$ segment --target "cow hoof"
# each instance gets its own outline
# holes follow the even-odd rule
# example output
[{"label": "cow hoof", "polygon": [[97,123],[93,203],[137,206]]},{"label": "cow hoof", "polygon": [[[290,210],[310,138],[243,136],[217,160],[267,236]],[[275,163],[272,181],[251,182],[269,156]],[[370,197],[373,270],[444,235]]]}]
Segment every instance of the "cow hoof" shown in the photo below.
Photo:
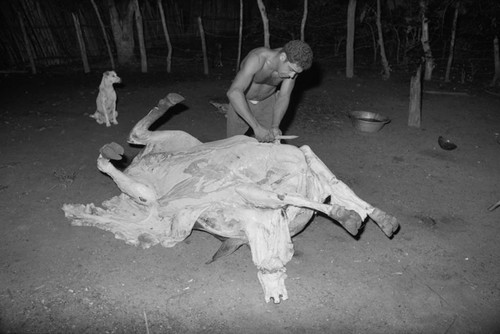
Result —
[{"label": "cow hoof", "polygon": [[399,224],[396,218],[392,216],[377,208],[375,208],[371,214],[370,215],[370,216],[386,235],[386,236],[390,237],[398,230],[399,226]]},{"label": "cow hoof", "polygon": [[107,159],[114,160],[121,160],[124,153],[124,151],[123,147],[118,144],[114,142],[113,142],[103,146],[100,150],[101,155],[105,158]]},{"label": "cow hoof", "polygon": [[356,212],[352,210],[348,210],[341,206],[334,205],[329,216],[339,222],[350,234],[356,236],[362,224],[362,220],[360,215]]}]

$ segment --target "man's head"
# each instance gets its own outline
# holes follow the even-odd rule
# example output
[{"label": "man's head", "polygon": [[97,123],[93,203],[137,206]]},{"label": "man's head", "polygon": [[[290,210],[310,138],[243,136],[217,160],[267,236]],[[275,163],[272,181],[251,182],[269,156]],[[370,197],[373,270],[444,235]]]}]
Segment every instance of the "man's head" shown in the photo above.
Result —
[{"label": "man's head", "polygon": [[285,44],[281,52],[286,53],[287,61],[293,64],[300,66],[303,70],[307,70],[311,67],[313,58],[313,52],[308,44],[299,40],[293,40]]},{"label": "man's head", "polygon": [[294,78],[296,74],[300,73],[304,70],[306,70],[310,68],[312,64],[313,54],[312,50],[308,44],[299,40],[293,40],[289,42],[282,48],[280,58],[288,67],[288,71],[285,69],[282,74],[289,77]]}]

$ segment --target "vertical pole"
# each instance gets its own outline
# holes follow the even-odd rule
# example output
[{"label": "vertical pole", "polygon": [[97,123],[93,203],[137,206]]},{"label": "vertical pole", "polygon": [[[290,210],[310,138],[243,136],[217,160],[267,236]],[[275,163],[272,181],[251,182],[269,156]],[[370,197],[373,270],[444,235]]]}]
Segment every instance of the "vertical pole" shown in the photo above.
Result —
[{"label": "vertical pole", "polygon": [[18,12],[18,15],[24,40],[26,48],[26,52],[27,52],[30,63],[32,74],[36,74],[37,72],[34,59],[33,53],[29,41],[25,27],[24,22],[22,18],[21,13]]},{"label": "vertical pole", "polygon": [[96,13],[103,35],[107,49],[109,58],[110,58],[111,67],[114,71],[115,65],[114,60],[108,38],[106,32],[104,24],[101,17],[97,6],[94,0],[90,0]]},{"label": "vertical pole", "polygon": [[89,65],[87,57],[86,47],[81,28],[78,16],[74,13],[72,13],[72,15],[75,27],[77,38],[79,44],[82,61],[84,69],[84,73],[89,73],[90,71]]},{"label": "vertical pole", "polygon": [[354,74],[354,48],[355,22],[356,0],[349,0],[348,8],[347,13],[347,32],[346,55],[346,78],[353,78]]},{"label": "vertical pole", "polygon": [[239,32],[238,51],[236,67],[236,72],[239,71],[239,68],[241,60],[242,39],[243,17],[243,0],[240,0],[240,13]]},{"label": "vertical pole", "polygon": [[137,31],[140,50],[141,60],[141,72],[143,73],[147,73],[147,60],[145,44],[144,40],[143,23],[142,17],[138,0],[134,0],[135,5],[135,9],[134,11]]},{"label": "vertical pole", "polygon": [[302,20],[301,25],[301,41],[305,42],[305,28],[308,12],[308,0],[304,0],[304,8]]},{"label": "vertical pole", "polygon": [[200,32],[200,36],[202,45],[203,56],[204,66],[204,73],[207,77],[209,74],[208,61],[207,54],[205,36],[201,17],[198,17],[198,23]]},{"label": "vertical pole", "polygon": [[425,63],[424,80],[429,81],[432,79],[432,73],[435,66],[434,59],[432,56],[432,53],[429,40],[428,24],[428,20],[426,12],[427,12],[427,0],[420,0],[421,13],[422,29],[421,41],[423,48],[425,56]]},{"label": "vertical pole", "polygon": [[499,82],[500,78],[500,55],[499,40],[498,36],[495,36],[493,41],[494,47],[494,63],[495,73],[491,83],[490,86],[495,86],[498,80]]},{"label": "vertical pole", "polygon": [[171,65],[172,51],[172,47],[170,39],[170,36],[167,27],[165,16],[162,5],[162,0],[158,0],[157,3],[159,10],[162,23],[162,25],[165,37],[168,49],[167,58],[167,73],[171,73]]},{"label": "vertical pole", "polygon": [[264,35],[264,45],[266,48],[270,48],[270,40],[269,25],[269,21],[267,15],[265,6],[263,2],[263,0],[257,0],[258,5],[263,23]]},{"label": "vertical pole", "polygon": [[378,33],[378,43],[379,43],[381,59],[384,71],[383,77],[384,81],[390,78],[390,69],[388,61],[385,52],[385,47],[383,38],[383,34],[381,22],[381,9],[380,0],[377,0],[377,17],[376,22]]},{"label": "vertical pole", "polygon": [[457,21],[459,12],[460,1],[459,0],[456,4],[456,5],[453,22],[452,27],[452,33],[450,43],[449,55],[447,65],[445,76],[445,82],[450,82],[450,76],[451,68],[453,60],[454,53],[454,49],[456,34]]}]

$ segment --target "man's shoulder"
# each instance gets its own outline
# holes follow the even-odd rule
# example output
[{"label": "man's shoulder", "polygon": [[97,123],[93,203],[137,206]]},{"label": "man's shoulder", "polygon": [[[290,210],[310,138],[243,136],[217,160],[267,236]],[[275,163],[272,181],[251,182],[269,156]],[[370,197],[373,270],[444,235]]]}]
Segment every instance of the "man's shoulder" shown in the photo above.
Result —
[{"label": "man's shoulder", "polygon": [[254,49],[249,52],[249,55],[256,55],[256,56],[268,58],[274,56],[278,53],[279,53],[280,49],[272,49],[264,47],[259,47]]}]

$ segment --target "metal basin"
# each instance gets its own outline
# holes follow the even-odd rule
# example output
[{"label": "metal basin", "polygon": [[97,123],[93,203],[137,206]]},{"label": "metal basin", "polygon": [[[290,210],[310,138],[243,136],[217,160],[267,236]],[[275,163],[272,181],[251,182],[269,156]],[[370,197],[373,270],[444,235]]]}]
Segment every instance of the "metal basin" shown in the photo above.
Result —
[{"label": "metal basin", "polygon": [[354,127],[358,130],[364,132],[377,132],[382,129],[384,125],[390,122],[390,119],[380,114],[366,111],[353,111],[348,113]]}]

